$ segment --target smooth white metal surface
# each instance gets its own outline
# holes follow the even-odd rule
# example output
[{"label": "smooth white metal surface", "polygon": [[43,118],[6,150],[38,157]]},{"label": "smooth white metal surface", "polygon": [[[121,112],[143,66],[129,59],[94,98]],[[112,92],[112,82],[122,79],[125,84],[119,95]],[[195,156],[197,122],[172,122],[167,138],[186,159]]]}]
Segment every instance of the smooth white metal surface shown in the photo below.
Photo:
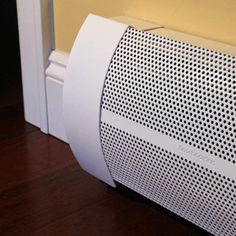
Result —
[{"label": "smooth white metal surface", "polygon": [[115,188],[115,184],[111,176],[104,159],[100,138],[100,120],[101,98],[107,71],[112,57],[119,42],[126,30],[128,26],[124,24],[119,23],[99,17],[93,15],[89,15],[82,27],[76,39],[68,62],[67,75],[64,86],[63,104],[64,116],[64,120],[67,137],[72,150],[75,156],[83,169]]}]

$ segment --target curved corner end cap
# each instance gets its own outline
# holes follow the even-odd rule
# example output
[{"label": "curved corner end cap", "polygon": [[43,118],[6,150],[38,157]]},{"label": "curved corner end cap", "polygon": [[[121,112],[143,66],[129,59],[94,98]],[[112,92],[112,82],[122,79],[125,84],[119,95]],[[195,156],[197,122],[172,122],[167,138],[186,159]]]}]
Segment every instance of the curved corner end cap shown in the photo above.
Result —
[{"label": "curved corner end cap", "polygon": [[120,41],[128,26],[126,25],[93,15],[89,15],[83,25],[76,39],[72,49],[67,68],[67,74],[64,86],[63,97],[63,104],[64,122],[68,140],[73,153],[83,169],[115,188],[115,184],[110,173],[105,161],[101,145],[100,134],[100,125],[101,101],[104,83],[111,59]]}]

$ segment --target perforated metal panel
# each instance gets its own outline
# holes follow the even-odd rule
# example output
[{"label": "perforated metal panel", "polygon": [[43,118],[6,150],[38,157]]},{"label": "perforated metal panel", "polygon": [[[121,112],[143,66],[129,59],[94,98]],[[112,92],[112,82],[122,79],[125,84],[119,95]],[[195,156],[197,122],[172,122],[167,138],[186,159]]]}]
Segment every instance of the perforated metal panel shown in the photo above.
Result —
[{"label": "perforated metal panel", "polygon": [[[236,100],[236,58],[228,55],[173,40],[160,36],[129,28],[123,37],[112,59],[106,79],[102,100],[101,137],[104,154],[107,164],[114,179],[203,228],[216,235],[236,235],[236,168],[235,164],[236,158],[235,106]],[[178,153],[173,151],[172,144],[177,147]],[[164,141],[160,142],[163,136]]]},{"label": "perforated metal panel", "polygon": [[236,126],[235,122],[236,92],[236,58],[231,56],[187,44],[144,32],[129,28],[119,45],[112,60],[106,79],[103,100],[103,104],[102,108],[106,109],[139,123],[147,127],[158,131],[208,152],[220,158],[222,158],[235,164],[236,158],[236,144],[235,140],[236,134],[235,130]]},{"label": "perforated metal panel", "polygon": [[229,179],[206,168],[196,164],[148,142],[118,129],[102,122],[101,131],[103,148],[107,163],[114,179],[119,182],[156,202],[205,229],[217,235],[236,235],[235,200],[235,180]]}]

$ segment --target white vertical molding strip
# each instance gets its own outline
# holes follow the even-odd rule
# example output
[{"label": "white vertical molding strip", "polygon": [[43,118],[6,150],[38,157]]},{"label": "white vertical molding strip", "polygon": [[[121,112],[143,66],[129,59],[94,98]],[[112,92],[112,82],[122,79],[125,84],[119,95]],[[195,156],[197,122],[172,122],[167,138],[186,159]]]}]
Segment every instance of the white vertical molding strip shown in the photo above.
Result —
[{"label": "white vertical molding strip", "polygon": [[45,70],[48,64],[48,58],[51,48],[50,21],[50,0],[17,0],[17,5],[18,21],[20,45],[21,58],[22,76],[23,90],[24,102],[25,120],[41,128],[42,132],[48,133],[47,109],[45,81]]},{"label": "white vertical molding strip", "polygon": [[22,83],[23,85],[24,109],[25,115],[26,122],[27,121],[39,127],[40,127],[40,104],[39,100],[38,91],[36,72],[37,63],[35,61],[36,56],[35,43],[35,34],[34,11],[34,1],[26,0],[17,0],[18,27],[19,29],[20,51],[21,55]]}]

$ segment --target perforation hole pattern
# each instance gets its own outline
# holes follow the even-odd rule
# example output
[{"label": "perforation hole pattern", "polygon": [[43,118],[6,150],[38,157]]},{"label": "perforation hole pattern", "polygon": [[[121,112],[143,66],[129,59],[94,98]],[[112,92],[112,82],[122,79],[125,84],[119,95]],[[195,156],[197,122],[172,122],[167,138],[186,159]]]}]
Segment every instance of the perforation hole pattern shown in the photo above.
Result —
[{"label": "perforation hole pattern", "polygon": [[222,236],[236,235],[236,194],[235,196],[236,186],[235,181],[186,159],[143,140],[117,128],[105,123],[101,123],[101,135],[102,145],[106,161],[113,178],[120,183],[130,188],[183,217],[214,234]]},{"label": "perforation hole pattern", "polygon": [[131,28],[128,28],[121,41],[113,57],[107,74],[102,101],[102,108],[110,111],[147,127],[158,131],[171,137],[203,150],[217,157],[233,163],[236,161],[236,135],[235,128],[236,87],[236,58],[228,55],[184,43]]}]

